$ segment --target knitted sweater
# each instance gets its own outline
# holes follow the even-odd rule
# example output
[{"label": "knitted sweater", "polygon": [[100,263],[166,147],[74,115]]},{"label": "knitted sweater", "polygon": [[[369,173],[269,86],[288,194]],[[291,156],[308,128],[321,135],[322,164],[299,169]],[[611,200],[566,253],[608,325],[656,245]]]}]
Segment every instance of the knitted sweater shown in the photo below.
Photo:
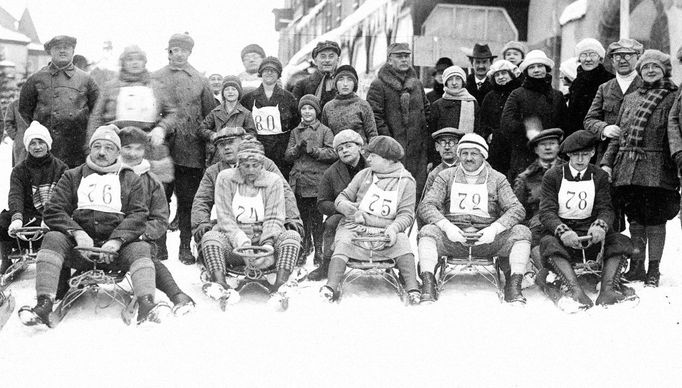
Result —
[{"label": "knitted sweater", "polygon": [[334,135],[345,129],[351,129],[357,132],[362,138],[366,145],[372,137],[378,136],[377,130],[372,109],[368,102],[362,99],[353,93],[349,95],[338,95],[324,106],[320,121],[325,125],[331,129]]},{"label": "knitted sweater", "polygon": [[12,170],[10,178],[10,189],[8,197],[8,204],[12,221],[17,220],[21,220],[25,223],[34,218],[42,220],[42,214],[45,206],[50,198],[55,187],[64,172],[68,168],[66,164],[52,155],[51,154],[39,159],[33,157],[29,154],[26,159],[20,163]]}]

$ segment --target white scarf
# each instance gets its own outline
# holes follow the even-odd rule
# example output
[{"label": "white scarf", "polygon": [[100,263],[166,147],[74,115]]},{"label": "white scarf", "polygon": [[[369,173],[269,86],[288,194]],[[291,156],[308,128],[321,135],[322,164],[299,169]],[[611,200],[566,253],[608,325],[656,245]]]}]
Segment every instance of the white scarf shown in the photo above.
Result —
[{"label": "white scarf", "polygon": [[623,94],[625,94],[625,93],[629,87],[636,77],[638,72],[634,71],[628,75],[624,76],[619,74],[620,73],[616,73],[616,79],[620,87]]}]

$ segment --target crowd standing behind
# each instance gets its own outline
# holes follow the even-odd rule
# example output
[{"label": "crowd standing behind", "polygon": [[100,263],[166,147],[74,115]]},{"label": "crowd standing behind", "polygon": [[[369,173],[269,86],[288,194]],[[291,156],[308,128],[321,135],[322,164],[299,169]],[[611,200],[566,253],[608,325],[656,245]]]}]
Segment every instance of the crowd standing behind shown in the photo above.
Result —
[{"label": "crowd standing behind", "polygon": [[[640,281],[657,288],[666,233],[665,224],[680,212],[679,174],[682,169],[682,102],[678,88],[671,80],[671,57],[629,38],[610,43],[607,49],[596,39],[584,39],[575,46],[575,59],[561,65],[562,81],[570,81],[567,97],[551,86],[554,63],[542,50],[529,50],[519,41],[505,43],[498,61],[487,44],[476,43],[471,52],[469,73],[444,56],[435,63],[433,89],[427,94],[412,64],[412,51],[407,43],[392,43],[365,100],[357,95],[359,80],[356,68],[340,62],[341,48],[337,42],[321,40],[311,52],[316,71],[295,83],[291,93],[281,87],[282,63],[254,43],[240,51],[244,72],[237,75],[210,72],[207,79],[188,62],[195,42],[187,33],[171,35],[167,45],[168,65],[151,74],[146,68],[147,54],[134,44],[122,50],[117,78],[99,87],[88,73],[75,66],[76,38],[58,35],[44,44],[52,61],[27,79],[4,118],[4,127],[14,142],[9,207],[0,218],[0,273],[10,266],[11,241],[19,227],[44,224],[51,229],[39,244],[36,281],[37,305],[19,309],[24,325],[51,324],[53,304],[62,297],[72,271],[87,265],[74,246],[95,247],[120,253],[120,267],[130,271],[138,309],[138,322],[159,322],[166,304],[154,302],[155,287],[166,293],[179,314],[191,311],[195,301],[181,290],[162,261],[168,258],[169,201],[175,193],[180,236],[179,261],[189,265],[198,262],[191,249],[192,238],[198,247],[200,265],[206,269],[204,292],[224,299],[237,297],[226,280],[227,269],[241,265],[260,271],[273,270],[277,279],[268,288],[273,300],[281,300],[294,270],[313,252],[316,269],[307,276],[310,281],[329,280],[319,291],[324,300],[337,301],[348,261],[390,261],[398,268],[410,305],[438,299],[437,267],[440,256],[497,256],[504,279],[504,301],[526,304],[521,285],[529,269],[537,274],[536,283],[561,308],[587,309],[594,304],[579,282],[575,265],[583,255],[602,257],[601,284],[596,304],[609,305],[637,298],[625,281]],[[233,249],[258,246],[268,252],[251,261],[233,254]],[[408,236],[417,220],[419,275]],[[631,238],[620,233],[628,226]]]}]

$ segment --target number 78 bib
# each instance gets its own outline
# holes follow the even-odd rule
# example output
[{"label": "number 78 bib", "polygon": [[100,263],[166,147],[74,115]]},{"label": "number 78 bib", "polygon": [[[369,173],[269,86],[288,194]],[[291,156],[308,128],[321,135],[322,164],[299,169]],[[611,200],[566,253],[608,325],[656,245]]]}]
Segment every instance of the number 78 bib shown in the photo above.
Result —
[{"label": "number 78 bib", "polygon": [[585,181],[569,181],[563,178],[558,195],[559,208],[558,213],[559,217],[565,219],[585,219],[590,217],[592,213],[595,197],[595,186],[593,180]]},{"label": "number 78 bib", "polygon": [[458,183],[453,181],[450,194],[450,208],[449,210],[451,214],[462,214],[478,216],[488,218],[490,217],[489,211],[487,183],[479,184],[472,184]]}]

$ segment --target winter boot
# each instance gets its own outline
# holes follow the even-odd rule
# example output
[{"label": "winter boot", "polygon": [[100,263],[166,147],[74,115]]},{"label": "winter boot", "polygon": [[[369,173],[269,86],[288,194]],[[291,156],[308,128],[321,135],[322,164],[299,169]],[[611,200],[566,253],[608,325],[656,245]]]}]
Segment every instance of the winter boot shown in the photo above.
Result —
[{"label": "winter boot", "polygon": [[190,244],[188,243],[181,243],[181,245],[179,251],[179,261],[186,265],[191,265],[196,263],[196,260],[191,251]]},{"label": "winter boot", "polygon": [[285,268],[279,268],[277,272],[275,281],[270,290],[271,292],[275,292],[279,291],[280,287],[286,284],[287,286],[291,286],[295,285],[288,281],[291,274],[291,270],[283,269]]},{"label": "winter boot", "polygon": [[21,321],[25,326],[46,325],[51,328],[50,315],[52,312],[54,300],[49,295],[39,295],[37,298],[37,303],[35,307],[31,308],[27,306],[22,307],[18,313]]},{"label": "winter boot", "polygon": [[314,257],[314,264],[317,265],[321,265],[321,264],[323,260],[323,249],[321,240],[321,236],[319,236],[319,241],[318,243],[317,238],[314,243],[314,250],[315,248]]},{"label": "winter boot", "polygon": [[330,303],[334,302],[338,300],[340,294],[338,291],[334,291],[330,286],[325,285],[320,288],[319,293],[320,297]]},{"label": "winter boot", "polygon": [[437,283],[434,274],[430,272],[422,272],[421,275],[422,284],[421,295],[421,302],[431,303],[436,301],[438,297],[436,283]]},{"label": "winter boot", "polygon": [[170,307],[165,303],[154,303],[153,296],[151,295],[144,295],[137,298],[138,305],[137,324],[141,324],[145,322],[161,323],[165,317],[170,311]]},{"label": "winter boot", "polygon": [[323,280],[327,278],[327,273],[329,268],[330,258],[322,258],[320,266],[308,274],[308,279],[314,281],[318,281]]},{"label": "winter boot", "polygon": [[578,281],[577,277],[570,262],[564,258],[556,257],[551,257],[546,260],[552,269],[559,277],[566,288],[570,294],[571,298],[578,303],[580,309],[587,309],[593,306],[593,302],[584,292]]},{"label": "winter boot", "polygon": [[179,217],[177,213],[176,214],[174,218],[169,224],[168,230],[172,232],[174,232],[178,230],[179,228]]},{"label": "winter boot", "polygon": [[0,275],[3,275],[12,264],[12,262],[10,258],[9,259],[10,252],[11,250],[6,247],[4,243],[0,242]]},{"label": "winter boot", "polygon": [[409,305],[416,305],[420,304],[421,300],[421,292],[418,290],[411,290],[407,292],[407,301]]},{"label": "winter boot", "polygon": [[634,289],[624,284],[628,281],[624,279],[624,270],[628,263],[627,257],[623,257],[620,261],[620,266],[616,272],[616,275],[614,279],[614,288],[619,292],[625,296],[626,300],[638,298],[636,294]]},{"label": "winter boot", "polygon": [[644,264],[644,260],[632,258],[630,261],[630,267],[628,271],[623,275],[628,281],[645,281],[647,275],[645,271]]},{"label": "winter boot", "polygon": [[523,274],[510,274],[510,277],[506,280],[504,292],[504,297],[506,302],[511,303],[516,302],[524,304],[526,303],[526,299],[523,295],[521,291],[522,288]]},{"label": "winter boot", "polygon": [[192,311],[195,307],[195,303],[191,297],[184,293],[180,292],[172,297],[170,299],[173,304],[173,308],[172,311],[175,316],[182,316],[187,314]]},{"label": "winter boot", "polygon": [[658,287],[660,278],[660,271],[659,267],[660,261],[651,261],[650,259],[648,266],[645,282],[645,287]]},{"label": "winter boot", "polygon": [[601,288],[596,303],[598,305],[612,305],[625,300],[627,298],[622,294],[618,290],[621,266],[621,258],[617,257],[607,258],[604,264],[602,271]]},{"label": "winter boot", "polygon": [[61,270],[55,300],[62,300],[70,288],[69,281],[72,275],[71,272],[71,268],[67,267],[68,266],[63,266]]}]

